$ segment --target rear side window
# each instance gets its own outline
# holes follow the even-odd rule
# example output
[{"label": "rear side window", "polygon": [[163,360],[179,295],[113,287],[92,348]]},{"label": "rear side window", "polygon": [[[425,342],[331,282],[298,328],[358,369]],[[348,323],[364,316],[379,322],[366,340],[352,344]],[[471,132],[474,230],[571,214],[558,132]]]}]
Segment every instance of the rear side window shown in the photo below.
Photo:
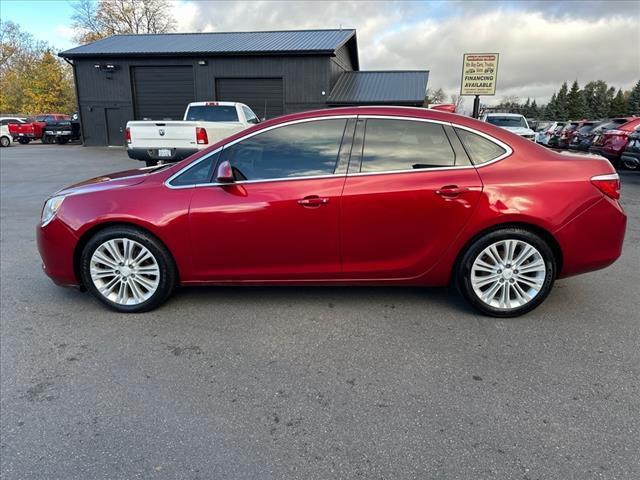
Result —
[{"label": "rear side window", "polygon": [[473,163],[476,165],[491,161],[506,153],[506,150],[492,141],[482,136],[466,130],[458,128],[454,128]]},{"label": "rear side window", "polygon": [[235,106],[218,106],[202,105],[200,106],[193,106],[189,107],[186,118],[187,121],[198,121],[221,122],[238,122],[239,120]]},{"label": "rear side window", "polygon": [[452,166],[455,164],[455,154],[442,126],[434,123],[405,120],[381,119],[368,119],[365,127],[364,145],[360,172],[380,172]]},{"label": "rear side window", "polygon": [[313,121],[283,126],[253,136],[224,149],[222,160],[230,162],[237,180],[263,180],[310,176],[331,175],[335,171],[338,154],[347,119],[330,119]]},{"label": "rear side window", "polygon": [[210,183],[212,179],[214,167],[221,152],[217,152],[214,154],[210,155],[206,158],[198,162],[170,182],[170,185],[175,186],[190,186],[200,184]]}]

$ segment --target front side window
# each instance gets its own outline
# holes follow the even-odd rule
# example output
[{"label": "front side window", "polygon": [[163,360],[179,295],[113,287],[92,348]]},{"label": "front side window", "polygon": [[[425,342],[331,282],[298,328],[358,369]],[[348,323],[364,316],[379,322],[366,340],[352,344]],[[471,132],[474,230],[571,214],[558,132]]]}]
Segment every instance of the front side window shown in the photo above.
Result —
[{"label": "front side window", "polygon": [[443,128],[440,124],[416,121],[388,119],[368,119],[365,128],[364,145],[360,172],[380,172],[451,166],[455,165],[455,154]]},{"label": "front side window", "polygon": [[259,123],[259,120],[256,116],[252,110],[245,106],[243,106],[242,109],[248,123],[252,123],[255,124]]},{"label": "front side window", "polygon": [[506,150],[494,142],[482,136],[464,129],[454,128],[473,163],[476,165],[491,161],[506,153]]},{"label": "front side window", "polygon": [[263,180],[325,175],[332,175],[335,169],[341,142],[347,119],[329,119],[327,120],[318,120],[279,127],[253,136],[224,149],[221,160],[230,162],[237,180]]}]

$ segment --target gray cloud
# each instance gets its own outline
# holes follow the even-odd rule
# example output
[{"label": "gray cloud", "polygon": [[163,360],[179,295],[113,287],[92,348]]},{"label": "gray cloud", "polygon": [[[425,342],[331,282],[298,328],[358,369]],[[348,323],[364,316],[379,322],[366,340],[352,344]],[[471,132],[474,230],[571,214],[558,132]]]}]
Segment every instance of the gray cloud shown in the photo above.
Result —
[{"label": "gray cloud", "polygon": [[442,87],[449,93],[456,93],[459,88],[462,54],[466,52],[500,52],[500,61],[497,96],[493,98],[484,97],[487,103],[493,103],[505,96],[531,97],[544,104],[561,82],[577,80],[582,84],[590,80],[601,79],[615,86],[628,89],[640,79],[640,2],[548,2],[542,1],[520,2],[340,2],[334,1],[288,2],[263,0],[258,2],[205,2],[183,1],[176,5],[180,31],[227,31],[324,28],[357,28],[361,69],[431,69],[430,88]]}]

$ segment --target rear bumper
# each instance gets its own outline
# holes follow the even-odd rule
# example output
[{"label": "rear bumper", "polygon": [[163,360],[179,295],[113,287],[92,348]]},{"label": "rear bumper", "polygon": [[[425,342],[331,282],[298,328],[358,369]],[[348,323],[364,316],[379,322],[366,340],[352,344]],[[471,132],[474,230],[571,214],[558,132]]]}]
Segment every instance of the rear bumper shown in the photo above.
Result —
[{"label": "rear bumper", "polygon": [[38,225],[36,228],[36,233],[38,249],[43,263],[42,266],[44,271],[52,280],[56,284],[62,286],[75,287],[79,286],[79,281],[76,276],[74,269],[74,252],[78,239],[66,225],[56,217],[50,223],[45,226]]},{"label": "rear bumper", "polygon": [[556,231],[554,235],[560,245],[563,256],[563,264],[558,278],[566,277],[607,267],[616,261],[621,254],[626,228],[627,218],[622,208],[618,202],[603,196],[603,198],[580,215]]},{"label": "rear bumper", "polygon": [[[186,158],[195,153],[201,151],[196,148],[152,148],[148,149],[144,148],[128,148],[127,153],[130,158],[142,161],[178,161]],[[168,150],[171,152],[171,156],[159,156],[159,150]]]}]

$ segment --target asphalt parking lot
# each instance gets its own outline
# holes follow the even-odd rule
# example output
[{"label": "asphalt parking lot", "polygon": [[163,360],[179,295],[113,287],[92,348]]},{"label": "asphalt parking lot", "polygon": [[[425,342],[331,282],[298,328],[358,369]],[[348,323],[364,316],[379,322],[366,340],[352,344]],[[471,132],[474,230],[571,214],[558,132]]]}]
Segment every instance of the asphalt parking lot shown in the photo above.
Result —
[{"label": "asphalt parking lot", "polygon": [[545,304],[524,318],[501,320],[475,315],[456,294],[443,289],[393,288],[182,288],[162,309],[143,315],[121,315],[108,311],[86,294],[56,287],[42,273],[33,233],[45,198],[60,187],[95,175],[139,165],[118,149],[33,144],[0,149],[1,208],[0,465],[3,479],[330,479],[334,478],[401,479],[640,479],[640,173],[623,173],[623,202],[630,220],[622,259],[606,270],[560,281]]}]

